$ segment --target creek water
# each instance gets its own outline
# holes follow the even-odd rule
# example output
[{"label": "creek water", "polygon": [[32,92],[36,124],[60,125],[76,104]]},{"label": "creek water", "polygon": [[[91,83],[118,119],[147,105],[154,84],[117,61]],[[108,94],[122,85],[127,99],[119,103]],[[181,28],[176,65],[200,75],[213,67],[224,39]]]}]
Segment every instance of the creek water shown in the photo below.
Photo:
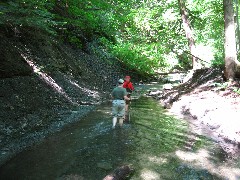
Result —
[{"label": "creek water", "polygon": [[140,180],[156,180],[160,179],[173,180],[177,180],[182,179],[187,180],[234,179],[240,179],[240,164],[238,160],[228,159],[226,155],[218,145],[218,144],[203,136],[195,133],[189,127],[187,121],[177,119],[170,115],[161,107],[157,101],[151,98],[143,96],[131,102],[131,120],[129,124],[124,124],[123,128],[112,129],[111,114],[111,103],[106,103],[100,106],[94,111],[77,123],[69,125],[60,132],[54,134],[38,144],[19,154],[0,168],[0,179],[73,179],[100,180],[119,166],[130,164],[136,171],[127,179]]}]

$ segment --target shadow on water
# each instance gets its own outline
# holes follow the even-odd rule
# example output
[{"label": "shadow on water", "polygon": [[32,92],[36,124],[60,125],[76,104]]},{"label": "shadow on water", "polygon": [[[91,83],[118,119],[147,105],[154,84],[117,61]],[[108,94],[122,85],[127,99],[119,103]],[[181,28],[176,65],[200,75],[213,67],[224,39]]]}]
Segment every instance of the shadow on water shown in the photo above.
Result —
[{"label": "shadow on water", "polygon": [[111,104],[105,104],[100,107],[78,123],[70,125],[60,132],[46,139],[40,144],[33,147],[21,153],[0,168],[0,175],[1,179],[74,179],[99,180],[119,166],[127,164],[131,164],[135,170],[133,175],[128,179],[133,179],[156,180],[161,179],[178,180],[180,179],[187,180],[236,179],[240,179],[240,164],[236,161],[225,159],[221,149],[216,143],[212,142],[203,136],[198,135],[191,132],[186,122],[165,114],[165,110],[153,99],[145,97],[133,101],[131,105],[131,124],[124,124],[124,128],[111,129],[111,117],[110,108]]}]

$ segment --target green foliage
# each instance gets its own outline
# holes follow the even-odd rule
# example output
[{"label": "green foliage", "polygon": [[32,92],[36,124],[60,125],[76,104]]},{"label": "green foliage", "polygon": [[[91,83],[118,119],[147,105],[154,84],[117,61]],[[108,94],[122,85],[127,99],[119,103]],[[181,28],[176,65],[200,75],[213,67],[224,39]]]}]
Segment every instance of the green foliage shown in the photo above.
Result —
[{"label": "green foliage", "polygon": [[[119,59],[130,67],[152,74],[158,71],[166,71],[176,66],[178,62],[177,55],[172,52],[176,50],[183,47],[183,43],[177,43],[180,42],[186,42],[182,36],[183,32],[178,32],[178,29],[173,31],[173,27],[177,27],[176,23],[179,24],[180,17],[178,15],[178,9],[173,9],[171,5],[162,3],[155,1],[144,3],[137,3],[137,6],[129,6],[128,2],[133,2],[132,0],[127,2],[122,2],[118,7],[117,11],[121,12],[120,16],[116,16],[115,19],[118,19],[119,27],[116,36],[117,43],[116,43],[109,47],[108,44],[110,43],[106,43],[110,52],[119,58]],[[172,15],[168,18],[166,14],[168,13]],[[163,8],[165,5],[166,9]],[[171,38],[174,36],[175,39]]]},{"label": "green foliage", "polygon": [[50,12],[54,4],[46,0],[40,1],[41,0],[36,1],[28,0],[20,0],[16,2],[11,1],[7,1],[4,3],[0,3],[0,8],[1,12],[0,17],[0,24],[4,24],[8,25],[12,27],[33,27],[38,28],[51,33],[54,33],[54,27],[58,22],[54,21],[54,16],[55,15]]},{"label": "green foliage", "polygon": [[224,67],[224,60],[223,53],[221,54],[219,53],[215,55],[215,58],[212,62],[212,66],[217,67]]},{"label": "green foliage", "polygon": [[[185,52],[189,51],[188,43],[182,25],[182,23],[177,0],[160,1],[156,0],[145,1],[135,0],[121,0],[117,1],[109,0],[71,0],[67,1],[39,0],[34,1],[30,0],[22,0],[14,1],[6,0],[0,2],[0,25],[6,25],[12,28],[29,27],[37,28],[56,35],[60,33],[64,34],[65,38],[72,43],[76,44],[79,48],[83,48],[83,39],[90,41],[97,39],[102,48],[102,51],[107,52],[111,57],[114,56],[127,65],[130,69],[134,69],[151,74],[168,71],[175,69],[189,69],[191,66],[191,56]],[[193,30],[199,57],[210,64],[214,66],[222,66],[223,62],[224,43],[223,10],[221,0],[187,0],[186,5]]]},{"label": "green foliage", "polygon": [[69,37],[69,41],[74,44],[75,44],[81,49],[82,48],[82,44],[78,37],[72,35],[72,36]]},{"label": "green foliage", "polygon": [[233,91],[238,94],[240,94],[240,88],[234,88]]},{"label": "green foliage", "polygon": [[228,82],[223,82],[225,83],[214,83],[214,86],[219,87],[219,89],[226,90],[226,89],[228,86],[229,85]]}]

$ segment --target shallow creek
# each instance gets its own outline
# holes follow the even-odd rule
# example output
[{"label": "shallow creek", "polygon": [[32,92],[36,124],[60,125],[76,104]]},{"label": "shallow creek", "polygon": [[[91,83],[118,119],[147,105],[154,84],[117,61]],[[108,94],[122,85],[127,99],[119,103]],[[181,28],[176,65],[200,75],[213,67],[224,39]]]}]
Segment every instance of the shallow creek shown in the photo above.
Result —
[{"label": "shallow creek", "polygon": [[186,121],[177,119],[167,113],[155,99],[142,96],[132,101],[130,110],[131,114],[131,120],[129,124],[125,123],[123,128],[112,129],[111,114],[111,103],[106,103],[100,106],[94,111],[77,123],[69,125],[60,132],[54,134],[43,141],[39,144],[28,149],[19,154],[0,168],[0,179],[72,179],[101,180],[108,174],[121,165],[130,165],[136,170],[128,179],[139,180],[158,180],[162,179],[171,180],[185,180],[236,179],[240,179],[240,164],[238,160],[228,159],[223,150],[219,147],[217,143],[201,135],[194,133]]}]

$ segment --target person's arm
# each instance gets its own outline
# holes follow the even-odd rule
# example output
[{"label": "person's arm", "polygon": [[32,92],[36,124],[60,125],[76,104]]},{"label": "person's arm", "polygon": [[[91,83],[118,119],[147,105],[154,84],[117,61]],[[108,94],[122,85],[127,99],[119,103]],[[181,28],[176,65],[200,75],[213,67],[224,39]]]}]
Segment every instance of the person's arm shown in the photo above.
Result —
[{"label": "person's arm", "polygon": [[134,91],[134,87],[132,83],[129,83],[129,89],[132,91]]},{"label": "person's arm", "polygon": [[128,95],[124,96],[124,100],[126,100],[130,101],[131,99],[126,96]]},{"label": "person's arm", "polygon": [[123,84],[123,88],[127,88],[127,83],[126,80]]},{"label": "person's arm", "polygon": [[111,92],[111,96],[110,94],[112,101],[114,98],[113,94],[114,90]]},{"label": "person's arm", "polygon": [[124,100],[129,100],[130,102],[131,99],[127,97],[127,93],[128,94],[125,88],[124,90]]}]

